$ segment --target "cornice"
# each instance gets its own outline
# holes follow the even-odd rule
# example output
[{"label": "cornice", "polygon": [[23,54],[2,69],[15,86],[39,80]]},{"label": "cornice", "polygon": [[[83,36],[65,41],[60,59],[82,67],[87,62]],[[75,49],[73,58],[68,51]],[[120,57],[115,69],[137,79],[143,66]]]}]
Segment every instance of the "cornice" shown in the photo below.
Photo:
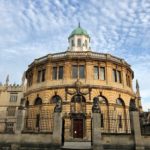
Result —
[{"label": "cornice", "polygon": [[[135,93],[130,91],[119,88],[108,86],[107,86],[99,85],[101,86],[97,85],[90,85],[86,84],[88,85],[83,85],[82,84],[81,89],[84,88],[96,89],[103,90],[116,91],[120,93],[128,94],[129,95],[133,97],[135,97]],[[45,86],[35,89],[27,91],[24,95],[24,96],[28,96],[30,94],[43,91],[48,90],[53,90],[64,89],[65,92],[66,88],[74,88],[74,89],[76,88],[75,85],[58,85],[56,86]]]},{"label": "cornice", "polygon": [[65,52],[49,54],[47,55],[34,60],[29,66],[29,68],[33,68],[31,67],[39,65],[41,64],[41,65],[45,63],[50,61],[51,62],[65,61],[70,60],[70,61],[75,60],[94,61],[92,60],[101,61],[108,62],[112,62],[119,65],[128,67],[133,73],[133,71],[131,69],[129,64],[123,59],[117,57],[110,54],[101,53],[89,51],[65,51]]}]

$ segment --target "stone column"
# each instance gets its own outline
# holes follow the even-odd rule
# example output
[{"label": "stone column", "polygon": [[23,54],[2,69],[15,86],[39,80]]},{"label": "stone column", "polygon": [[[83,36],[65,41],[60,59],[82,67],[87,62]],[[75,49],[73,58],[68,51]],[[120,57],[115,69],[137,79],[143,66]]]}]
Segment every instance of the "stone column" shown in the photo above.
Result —
[{"label": "stone column", "polygon": [[103,150],[102,140],[101,133],[101,113],[99,105],[99,100],[97,96],[96,99],[95,97],[93,101],[92,112],[93,112],[92,117],[92,138],[93,146],[93,150]]},{"label": "stone column", "polygon": [[132,111],[130,112],[131,126],[131,130],[134,135],[135,149],[136,150],[144,150],[144,148],[141,134],[141,130],[139,118],[139,112],[137,111]]},{"label": "stone column", "polygon": [[54,121],[53,136],[53,141],[52,141],[54,145],[60,146],[62,143],[62,119],[61,112],[55,112],[54,115]]},{"label": "stone column", "polygon": [[101,129],[101,114],[96,112],[93,112],[92,117],[93,117],[92,120],[92,134],[93,146],[93,150],[103,150],[102,142]]},{"label": "stone column", "polygon": [[24,127],[25,113],[25,108],[21,106],[18,108],[18,109],[16,121],[16,128],[15,132],[16,134],[20,134],[22,131]]}]

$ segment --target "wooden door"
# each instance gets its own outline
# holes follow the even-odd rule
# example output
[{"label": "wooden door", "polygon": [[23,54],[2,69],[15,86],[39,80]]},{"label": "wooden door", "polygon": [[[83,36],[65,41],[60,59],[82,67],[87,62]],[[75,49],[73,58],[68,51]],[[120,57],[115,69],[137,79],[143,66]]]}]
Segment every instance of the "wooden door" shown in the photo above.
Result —
[{"label": "wooden door", "polygon": [[83,138],[83,119],[73,119],[73,137],[76,138]]}]

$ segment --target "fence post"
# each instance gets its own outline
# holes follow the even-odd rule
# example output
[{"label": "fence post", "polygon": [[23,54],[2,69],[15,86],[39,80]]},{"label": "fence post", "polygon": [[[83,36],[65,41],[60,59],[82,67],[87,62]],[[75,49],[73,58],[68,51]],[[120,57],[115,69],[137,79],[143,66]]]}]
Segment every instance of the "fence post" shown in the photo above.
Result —
[{"label": "fence post", "polygon": [[144,150],[144,148],[141,134],[141,130],[139,118],[139,112],[137,111],[130,111],[131,126],[131,130],[134,135],[135,149],[136,150]]}]

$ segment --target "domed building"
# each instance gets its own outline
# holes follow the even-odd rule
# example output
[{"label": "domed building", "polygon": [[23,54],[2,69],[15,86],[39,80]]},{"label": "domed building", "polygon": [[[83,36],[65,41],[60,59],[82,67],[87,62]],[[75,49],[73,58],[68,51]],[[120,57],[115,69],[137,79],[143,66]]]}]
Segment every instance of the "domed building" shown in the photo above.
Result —
[{"label": "domed building", "polygon": [[79,25],[69,36],[68,40],[69,44],[68,50],[64,52],[49,54],[43,57],[34,60],[29,66],[26,72],[27,84],[27,90],[25,94],[26,104],[26,112],[24,132],[41,133],[53,133],[54,125],[54,112],[61,112],[62,124],[62,137],[64,141],[92,141],[92,136],[93,132],[92,125],[93,112],[100,112],[100,127],[102,133],[124,133],[129,134],[131,133],[130,118],[129,111],[133,109],[140,111],[142,110],[138,86],[136,94],[133,90],[133,86],[132,81],[134,77],[134,73],[129,64],[125,60],[109,54],[95,52],[90,49],[90,37],[86,30],[82,29]]}]

